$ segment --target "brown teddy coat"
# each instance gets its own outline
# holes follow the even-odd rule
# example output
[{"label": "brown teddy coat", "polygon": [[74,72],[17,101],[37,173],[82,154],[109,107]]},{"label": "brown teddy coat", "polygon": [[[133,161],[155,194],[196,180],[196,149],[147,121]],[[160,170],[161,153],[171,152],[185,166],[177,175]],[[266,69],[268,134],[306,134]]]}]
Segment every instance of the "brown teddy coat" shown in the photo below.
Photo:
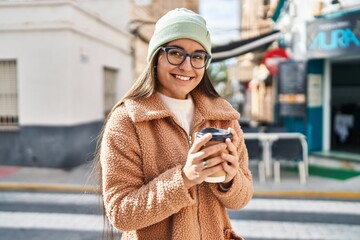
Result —
[{"label": "brown teddy coat", "polygon": [[[239,209],[244,207],[252,197],[253,193],[252,178],[248,165],[248,157],[241,128],[238,123],[239,114],[234,110],[228,102],[221,98],[209,98],[198,92],[194,91],[192,95],[195,105],[195,112],[190,136],[180,127],[172,113],[168,111],[156,93],[147,99],[137,100],[127,100],[121,105],[116,108],[109,119],[104,132],[100,154],[102,167],[103,195],[107,216],[113,226],[122,231],[122,239],[177,240],[217,240],[224,239],[224,230],[230,228],[230,222],[226,209]],[[238,132],[240,139],[238,149],[240,168],[238,173],[233,180],[231,188],[226,192],[220,191],[218,185],[213,183],[203,183],[187,190],[184,185],[182,174],[182,169],[185,163],[192,139],[195,133],[205,127],[233,128]]]}]

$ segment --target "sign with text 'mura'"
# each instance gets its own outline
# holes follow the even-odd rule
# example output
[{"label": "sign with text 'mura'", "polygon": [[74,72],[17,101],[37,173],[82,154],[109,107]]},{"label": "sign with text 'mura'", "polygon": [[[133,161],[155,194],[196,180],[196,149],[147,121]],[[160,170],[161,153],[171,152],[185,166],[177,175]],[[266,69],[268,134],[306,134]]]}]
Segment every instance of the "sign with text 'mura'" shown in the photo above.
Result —
[{"label": "sign with text 'mura'", "polygon": [[323,18],[312,21],[307,24],[307,52],[309,58],[323,58],[343,55],[346,54],[360,54],[360,11],[340,15],[332,18]]}]

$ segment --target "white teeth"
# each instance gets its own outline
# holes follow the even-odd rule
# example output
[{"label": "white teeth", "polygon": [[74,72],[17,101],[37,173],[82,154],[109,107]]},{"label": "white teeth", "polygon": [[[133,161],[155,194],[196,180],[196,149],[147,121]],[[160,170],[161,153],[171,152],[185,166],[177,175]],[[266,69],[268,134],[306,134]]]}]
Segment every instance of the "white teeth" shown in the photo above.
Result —
[{"label": "white teeth", "polygon": [[176,78],[182,80],[182,81],[186,81],[190,80],[190,77],[181,76],[177,75],[175,75]]}]

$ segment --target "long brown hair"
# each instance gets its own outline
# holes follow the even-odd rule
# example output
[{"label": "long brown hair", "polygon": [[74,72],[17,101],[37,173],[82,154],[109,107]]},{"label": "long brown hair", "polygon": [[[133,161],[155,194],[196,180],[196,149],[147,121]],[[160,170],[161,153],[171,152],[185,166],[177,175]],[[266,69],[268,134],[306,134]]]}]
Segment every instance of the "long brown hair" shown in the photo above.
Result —
[{"label": "long brown hair", "polygon": [[[159,48],[154,55],[142,73],[137,79],[132,86],[124,96],[115,105],[107,116],[105,120],[100,133],[98,137],[94,160],[93,161],[92,175],[96,177],[99,184],[97,189],[97,193],[101,196],[102,192],[102,168],[100,158],[101,144],[105,127],[108,120],[116,108],[123,104],[126,99],[134,99],[132,100],[147,98],[156,93],[158,81],[157,82],[156,66],[157,68],[158,58],[160,53]],[[204,75],[202,79],[195,89],[199,90],[201,92],[207,96],[211,98],[221,97],[216,91],[211,82],[206,69]],[[104,224],[103,239],[108,239],[112,240],[116,238],[119,233],[112,225],[107,218],[104,204],[102,199],[101,202],[103,214]]]}]

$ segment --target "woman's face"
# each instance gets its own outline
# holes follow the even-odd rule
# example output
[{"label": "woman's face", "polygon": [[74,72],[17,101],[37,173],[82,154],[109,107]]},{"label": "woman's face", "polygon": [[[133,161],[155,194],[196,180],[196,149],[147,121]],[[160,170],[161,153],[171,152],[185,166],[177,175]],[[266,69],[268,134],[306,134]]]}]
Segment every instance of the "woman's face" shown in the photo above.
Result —
[{"label": "woman's face", "polygon": [[[185,61],[181,64],[176,66],[171,64],[167,61],[165,51],[160,50],[157,68],[158,88],[157,90],[161,93],[169,97],[173,98],[182,99],[186,99],[189,92],[190,92],[199,84],[203,77],[205,71],[205,67],[200,69],[193,68],[190,62],[190,57],[186,57]],[[205,51],[203,47],[198,42],[188,39],[180,39],[169,42],[165,47],[177,47],[183,49],[186,53],[190,54],[196,51]]]}]

